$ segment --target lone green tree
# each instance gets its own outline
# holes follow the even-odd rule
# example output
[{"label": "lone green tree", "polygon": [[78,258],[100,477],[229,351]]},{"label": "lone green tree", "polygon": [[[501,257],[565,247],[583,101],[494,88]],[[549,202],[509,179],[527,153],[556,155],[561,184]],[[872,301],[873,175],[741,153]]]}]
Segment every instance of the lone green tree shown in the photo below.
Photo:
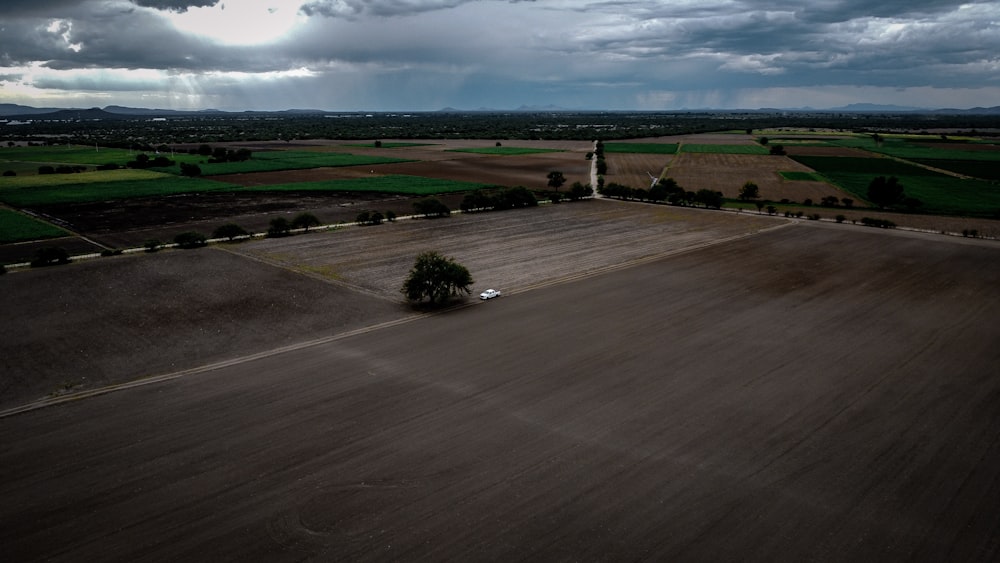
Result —
[{"label": "lone green tree", "polygon": [[882,208],[889,207],[901,201],[904,196],[903,186],[898,182],[898,178],[892,177],[879,176],[873,179],[870,183],[867,190],[867,194],[869,201]]},{"label": "lone green tree", "polygon": [[249,233],[240,226],[234,223],[227,223],[216,228],[213,232],[213,238],[219,239],[220,238],[225,238],[232,242],[236,237],[247,236]]},{"label": "lone green tree", "polygon": [[759,188],[758,185],[751,181],[747,181],[740,189],[738,197],[743,201],[749,201],[756,200],[760,198]]},{"label": "lone green tree", "polygon": [[317,217],[310,213],[305,212],[299,214],[294,217],[291,223],[291,227],[296,229],[303,228],[305,232],[308,232],[310,227],[316,227],[321,225],[320,221]]},{"label": "lone green tree", "polygon": [[417,256],[414,265],[400,290],[411,302],[419,302],[427,299],[432,306],[438,306],[446,302],[450,297],[471,293],[470,286],[475,282],[467,269],[453,259],[445,257],[434,251],[426,251]]},{"label": "lone green tree", "polygon": [[548,182],[548,186],[557,190],[566,182],[566,179],[561,171],[550,171],[547,176]]},{"label": "lone green tree", "polygon": [[276,217],[270,221],[270,225],[266,235],[269,237],[282,237],[290,235],[291,226],[290,222],[284,217]]}]

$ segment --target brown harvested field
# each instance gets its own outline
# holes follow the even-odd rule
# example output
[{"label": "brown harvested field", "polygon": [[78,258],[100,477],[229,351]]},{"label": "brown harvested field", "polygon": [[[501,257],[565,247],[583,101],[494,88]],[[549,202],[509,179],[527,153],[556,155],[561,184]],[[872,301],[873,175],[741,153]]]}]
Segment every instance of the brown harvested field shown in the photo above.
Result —
[{"label": "brown harvested field", "polygon": [[649,189],[651,182],[650,175],[660,177],[661,172],[674,161],[676,155],[629,153],[607,153],[605,157],[608,167],[608,172],[605,176],[606,183],[616,183],[633,188]]},{"label": "brown harvested field", "polygon": [[[193,366],[310,336],[325,327],[336,330],[346,324],[379,320],[389,311],[405,309],[399,289],[417,253],[433,249],[456,257],[475,274],[477,292],[494,285],[511,292],[565,277],[610,268],[782,224],[783,220],[679,208],[640,206],[610,201],[588,201],[515,211],[461,215],[443,219],[417,219],[282,238],[218,245],[202,250],[176,250],[83,261],[63,267],[22,271],[4,276],[0,304],[9,317],[21,321],[4,325],[0,337],[13,378],[7,378],[0,389],[0,407],[30,401],[67,386],[80,390]],[[68,343],[82,355],[60,353]],[[26,295],[51,295],[48,299],[25,299]],[[366,307],[377,311],[369,320],[364,314]],[[367,296],[351,304],[352,295]]]},{"label": "brown harvested field", "polygon": [[400,316],[404,309],[397,304],[312,280],[301,275],[241,258],[218,246],[200,250],[160,252],[83,261],[65,266],[7,274],[0,279],[0,302],[8,320],[0,326],[3,368],[0,383],[0,407],[10,407],[53,395],[91,389],[248,354],[323,334],[337,332]]},{"label": "brown harvested field", "polygon": [[[793,144],[784,146],[786,153],[791,156],[818,156],[841,157],[876,158],[880,157],[873,153],[849,147],[825,146],[798,146]],[[776,141],[775,143],[780,144]]]},{"label": "brown harvested field", "polygon": [[476,294],[492,286],[511,293],[568,276],[575,276],[662,256],[706,243],[746,235],[783,224],[784,220],[752,216],[736,217],[732,214],[663,206],[641,206],[615,201],[586,201],[507,212],[471,214],[442,219],[418,219],[319,234],[313,236],[270,239],[233,246],[231,250],[280,266],[306,272],[388,298],[399,299],[399,288],[418,253],[434,249],[463,263],[474,273]]},{"label": "brown harvested field", "polygon": [[[550,272],[548,278],[568,280],[471,306],[317,340],[311,344],[250,357],[177,378],[0,419],[0,543],[5,561],[305,560],[991,561],[1000,557],[1000,434],[999,316],[1000,246],[994,243],[804,222],[586,276],[589,266]],[[185,271],[195,280],[212,273],[215,259],[244,279],[240,288],[217,286],[206,299],[224,301],[218,291],[254,296],[270,267],[211,250],[137,257],[135,261],[198,257]],[[592,213],[591,206],[632,209],[638,222],[655,221],[656,206],[595,202],[548,209]],[[71,355],[95,335],[70,331],[51,335]],[[28,295],[34,271],[0,278]],[[696,226],[710,214],[743,221],[738,215],[706,212],[675,220]],[[279,323],[246,321],[244,329],[282,330]],[[312,315],[338,316],[338,310],[316,302]],[[150,291],[145,299],[126,300],[140,311],[160,294]],[[542,227],[528,223],[493,240]],[[43,275],[80,273],[81,263]],[[596,233],[588,240],[597,252],[606,241]],[[162,345],[163,355],[182,357],[178,349]],[[336,294],[339,287],[303,277]],[[552,267],[573,268],[575,260],[556,261]],[[374,227],[367,235],[374,239],[388,232]],[[502,258],[516,267],[522,254]],[[319,336],[304,328],[302,341]],[[143,273],[155,281],[158,266]]]},{"label": "brown harvested field", "polygon": [[786,180],[780,176],[779,171],[812,171],[809,168],[786,157],[767,155],[718,154],[705,153],[683,153],[674,158],[665,175],[674,178],[679,185],[690,191],[705,189],[722,192],[725,198],[737,198],[744,183],[751,181],[758,185],[761,198],[773,201],[784,199],[801,202],[808,198],[818,202],[825,196],[847,197],[851,195],[824,182],[798,181]]},{"label": "brown harvested field", "polygon": [[378,167],[375,171],[385,174],[403,174],[435,178],[483,183],[508,187],[521,186],[536,190],[550,189],[547,185],[549,171],[561,171],[566,179],[567,187],[575,182],[589,184],[590,161],[585,159],[585,153],[568,152],[542,153],[520,156],[496,156],[461,153],[451,153],[459,156],[451,159],[410,163],[389,164]]}]

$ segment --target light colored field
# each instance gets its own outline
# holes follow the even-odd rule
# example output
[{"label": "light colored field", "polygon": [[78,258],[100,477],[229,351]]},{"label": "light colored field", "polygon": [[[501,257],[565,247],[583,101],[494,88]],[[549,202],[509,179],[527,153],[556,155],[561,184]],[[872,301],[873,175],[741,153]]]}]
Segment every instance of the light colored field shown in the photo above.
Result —
[{"label": "light colored field", "polygon": [[674,159],[665,175],[672,177],[686,190],[693,191],[704,188],[722,192],[726,198],[737,198],[744,183],[751,181],[759,186],[761,199],[776,201],[786,198],[792,201],[801,202],[808,198],[818,202],[825,196],[832,195],[840,198],[853,196],[826,183],[806,181],[788,181],[781,177],[779,171],[791,171],[810,172],[809,168],[783,156],[693,153],[684,153]]},{"label": "light colored field", "polygon": [[[608,184],[613,182],[633,188],[648,188],[651,183],[650,175],[659,178],[661,174],[677,157],[673,155],[629,153],[606,153],[606,161],[608,165],[608,172],[605,176],[605,183]],[[664,177],[671,176],[668,172]]]},{"label": "light colored field", "polygon": [[316,236],[264,240],[232,247],[233,251],[299,271],[322,272],[325,277],[389,299],[400,299],[399,288],[416,255],[426,250],[436,250],[457,259],[473,272],[479,290],[494,286],[512,292],[552,281],[553,277],[594,271],[670,253],[713,240],[741,236],[783,224],[766,218],[664,206],[642,206],[609,200],[571,203],[521,210],[462,215],[446,219],[404,221],[373,227],[347,229]]}]

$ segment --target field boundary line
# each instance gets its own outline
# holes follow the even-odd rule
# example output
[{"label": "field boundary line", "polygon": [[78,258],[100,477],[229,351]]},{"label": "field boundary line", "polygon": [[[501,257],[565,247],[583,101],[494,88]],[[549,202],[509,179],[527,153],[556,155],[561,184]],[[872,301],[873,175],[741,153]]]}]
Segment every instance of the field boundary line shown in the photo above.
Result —
[{"label": "field boundary line", "polygon": [[510,295],[571,282],[625,269],[679,255],[755,236],[764,233],[797,225],[797,221],[788,221],[780,224],[748,232],[717,239],[695,243],[681,248],[677,248],[628,260],[624,262],[601,267],[585,272],[570,274],[521,287],[509,290],[508,294]]},{"label": "field boundary line", "polygon": [[219,361],[169,373],[144,377],[130,381],[89,390],[50,397],[0,411],[0,419],[40,409],[134,388],[173,380],[185,377],[214,371],[282,354],[325,344],[362,334],[408,323],[428,316],[427,312],[422,314],[411,314],[401,318],[314,339],[304,341],[264,351]]}]

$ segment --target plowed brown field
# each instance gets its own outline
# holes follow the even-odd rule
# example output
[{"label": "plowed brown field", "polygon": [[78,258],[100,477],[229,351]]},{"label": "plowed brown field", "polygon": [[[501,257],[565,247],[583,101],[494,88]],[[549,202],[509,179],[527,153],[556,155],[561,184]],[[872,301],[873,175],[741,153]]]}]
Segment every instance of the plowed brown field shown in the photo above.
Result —
[{"label": "plowed brown field", "polygon": [[[271,561],[498,560],[991,562],[1000,558],[1000,411],[1000,292],[1000,246],[994,242],[609,201],[593,201],[511,212],[347,230],[234,246],[243,257],[213,249],[119,258],[2,276],[3,345],[33,346],[31,354],[1,354],[2,374],[27,373],[55,382],[99,365],[121,377],[194,367],[174,378],[0,418],[0,553],[5,561],[267,560]],[[378,296],[398,283],[396,246],[438,248],[468,260],[479,283],[517,290],[499,299],[421,316]]]},{"label": "plowed brown field", "polygon": [[779,171],[808,171],[812,170],[787,157],[768,155],[713,154],[705,153],[683,153],[675,158],[664,175],[673,178],[687,190],[709,189],[722,192],[725,198],[737,198],[744,183],[751,181],[758,185],[761,199],[773,201],[784,199],[801,202],[808,198],[818,202],[825,196],[850,197],[847,193],[823,182],[793,181],[786,180],[780,176]]}]

